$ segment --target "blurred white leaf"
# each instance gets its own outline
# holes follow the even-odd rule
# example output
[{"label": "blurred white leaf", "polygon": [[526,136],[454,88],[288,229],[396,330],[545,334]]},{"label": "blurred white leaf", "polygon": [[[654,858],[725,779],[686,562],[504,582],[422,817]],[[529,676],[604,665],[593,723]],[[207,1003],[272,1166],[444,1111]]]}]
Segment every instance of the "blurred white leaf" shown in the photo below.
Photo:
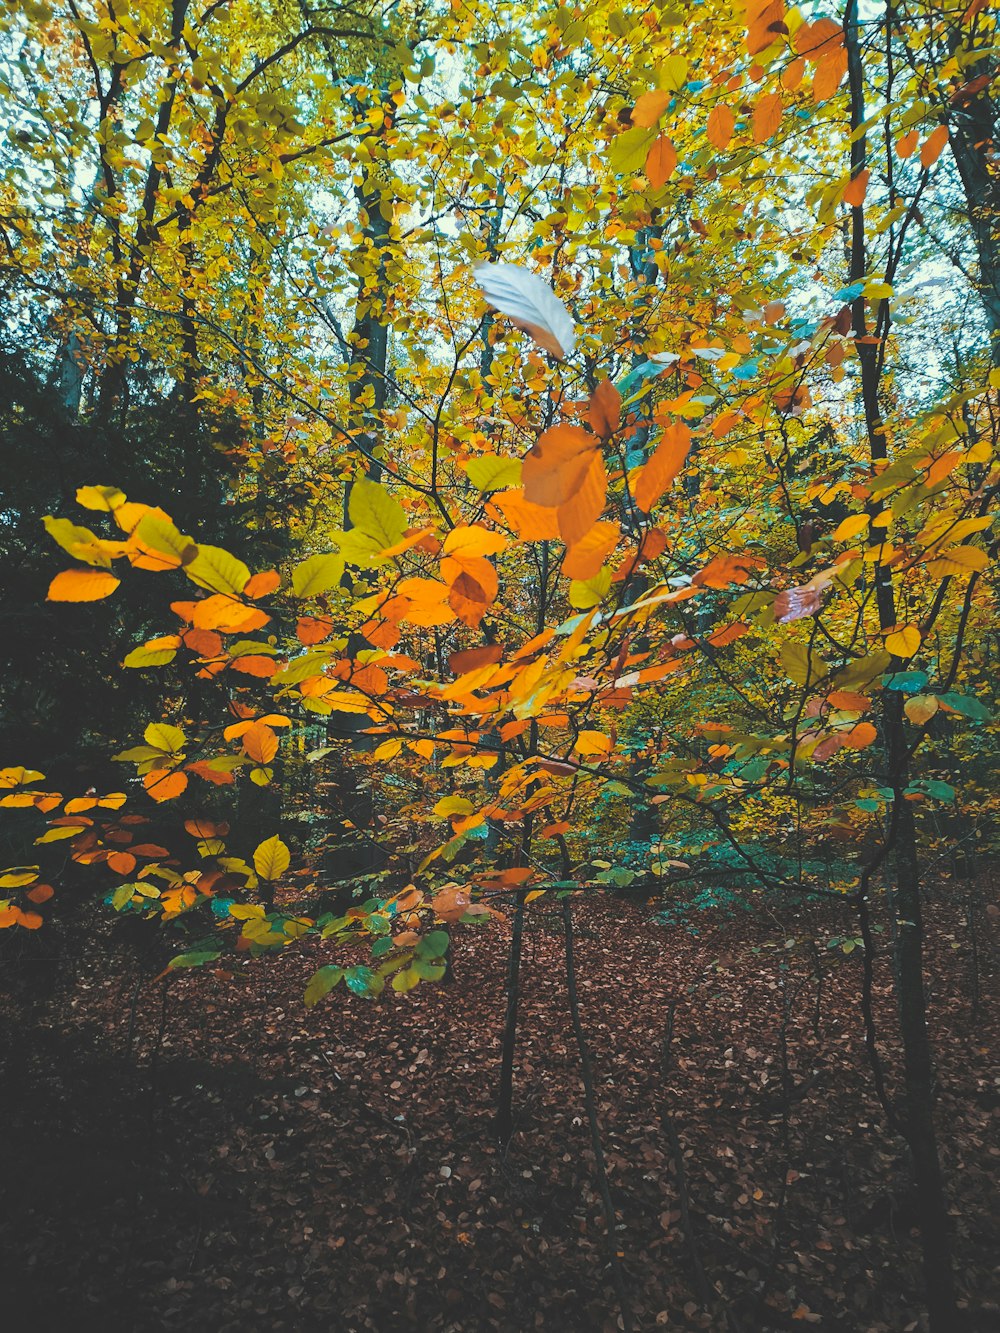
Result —
[{"label": "blurred white leaf", "polygon": [[576,340],[575,326],[571,316],[563,303],[540,277],[521,267],[504,263],[484,263],[474,270],[475,280],[482,289],[488,303],[500,312],[509,316],[516,327],[530,334],[538,344],[561,361],[572,354]]}]

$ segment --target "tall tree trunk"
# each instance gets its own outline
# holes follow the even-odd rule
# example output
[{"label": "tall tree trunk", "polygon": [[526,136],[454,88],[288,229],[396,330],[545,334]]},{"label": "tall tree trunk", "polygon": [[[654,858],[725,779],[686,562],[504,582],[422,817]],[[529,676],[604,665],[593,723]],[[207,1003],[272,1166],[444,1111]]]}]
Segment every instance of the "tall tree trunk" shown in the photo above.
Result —
[{"label": "tall tree trunk", "polygon": [[[905,1098],[904,1135],[910,1152],[917,1197],[924,1274],[932,1333],[951,1333],[960,1326],[953,1283],[950,1232],[933,1115],[933,1064],[928,1033],[923,971],[923,940],[919,867],[913,809],[904,794],[909,784],[909,756],[901,694],[886,690],[881,717],[888,772],[894,799],[892,821],[894,880],[889,901],[897,925],[894,950],[894,979],[903,1051]],[[887,460],[886,433],[881,413],[880,388],[884,339],[870,339],[864,295],[853,302],[853,328],[861,369],[863,413],[872,466]],[[858,0],[849,0],[844,21],[848,63],[851,124],[851,177],[856,178],[867,165],[863,71],[858,29]],[[868,264],[863,204],[851,208],[851,283],[864,281]],[[889,567],[877,564],[875,589],[880,630],[890,631],[896,623],[895,595]],[[882,506],[874,505],[872,518]]]}]

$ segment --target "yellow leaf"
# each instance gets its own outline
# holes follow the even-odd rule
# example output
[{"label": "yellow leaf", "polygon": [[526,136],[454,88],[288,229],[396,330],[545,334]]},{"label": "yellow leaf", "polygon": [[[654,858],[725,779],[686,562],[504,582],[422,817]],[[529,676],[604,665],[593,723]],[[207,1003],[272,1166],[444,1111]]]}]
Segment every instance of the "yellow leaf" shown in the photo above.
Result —
[{"label": "yellow leaf", "polygon": [[71,569],[58,574],[52,581],[48,589],[47,600],[52,601],[80,602],[99,600],[109,596],[120,585],[120,580],[110,573],[96,569]]},{"label": "yellow leaf", "polygon": [[[222,548],[209,545],[198,545],[196,557],[186,565],[185,573],[198,586],[220,594],[239,595],[250,579],[250,570],[244,563]],[[142,536],[143,526],[140,522],[138,533]]]},{"label": "yellow leaf", "polygon": [[859,513],[847,517],[839,524],[833,534],[833,541],[847,541],[865,531],[870,521],[869,515],[865,513]]},{"label": "yellow leaf", "polygon": [[92,510],[108,512],[113,511],[126,501],[125,493],[116,487],[106,486],[84,486],[77,489],[75,498],[81,506]]},{"label": "yellow leaf", "polygon": [[152,747],[168,754],[178,753],[182,750],[185,742],[185,736],[182,730],[169,724],[163,723],[150,723],[144,731],[144,739]]},{"label": "yellow leaf", "polygon": [[290,851],[278,836],[274,835],[260,844],[253,853],[253,863],[257,873],[263,879],[272,881],[280,877],[290,866]]},{"label": "yellow leaf", "polygon": [[100,539],[88,529],[74,524],[67,519],[46,515],[43,520],[44,526],[49,534],[67,553],[89,565],[110,568],[111,558]]},{"label": "yellow leaf", "polygon": [[577,580],[571,581],[569,591],[569,599],[570,605],[579,610],[585,610],[598,605],[609,590],[611,585],[611,571],[603,567],[594,578],[587,580]]},{"label": "yellow leaf", "polygon": [[919,648],[922,640],[919,628],[915,625],[909,624],[888,634],[885,639],[886,649],[898,658],[911,658]]},{"label": "yellow leaf", "polygon": [[402,508],[382,485],[367,479],[362,479],[352,483],[348,508],[351,523],[378,542],[380,550],[393,546],[403,537],[407,527],[406,517]]},{"label": "yellow leaf", "polygon": [[491,531],[479,525],[460,525],[450,531],[443,544],[443,552],[459,560],[475,557],[483,557],[499,553],[506,549],[507,542],[503,534]]},{"label": "yellow leaf", "polygon": [[608,755],[613,747],[610,738],[600,731],[592,730],[583,730],[578,735],[573,747],[580,755],[587,756]]}]

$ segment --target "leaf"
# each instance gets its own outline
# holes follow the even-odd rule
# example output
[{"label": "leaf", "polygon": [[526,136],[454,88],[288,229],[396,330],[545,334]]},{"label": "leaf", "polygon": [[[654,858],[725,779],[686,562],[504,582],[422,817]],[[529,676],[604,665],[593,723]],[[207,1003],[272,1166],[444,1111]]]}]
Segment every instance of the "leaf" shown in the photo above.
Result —
[{"label": "leaf", "polygon": [[666,427],[653,453],[640,470],[632,486],[633,497],[637,506],[648,514],[682,469],[691,446],[691,432],[683,423],[674,423]]},{"label": "leaf", "polygon": [[487,492],[515,487],[521,485],[521,460],[494,455],[483,455],[469,461],[465,466],[469,479],[480,491]]},{"label": "leaf", "polygon": [[940,156],[949,139],[949,132],[947,126],[942,124],[937,126],[923,143],[920,150],[920,161],[923,168],[928,168],[934,164]]},{"label": "leaf", "polygon": [[196,585],[217,593],[239,595],[250,580],[250,569],[240,560],[222,548],[210,545],[198,545],[197,556],[186,565],[185,573]]},{"label": "leaf", "polygon": [[832,535],[834,541],[848,541],[866,530],[870,522],[870,516],[866,513],[851,514],[839,524]]},{"label": "leaf", "polygon": [[96,511],[111,512],[125,502],[127,496],[120,489],[110,486],[82,486],[76,492],[76,501],[83,507]]},{"label": "leaf", "polygon": [[780,652],[781,664],[789,679],[801,686],[806,687],[813,684],[828,672],[827,664],[815,651],[811,652],[808,645],[791,640],[783,645]]},{"label": "leaf", "polygon": [[144,786],[148,794],[157,802],[163,802],[174,799],[180,795],[187,789],[188,779],[186,774],[176,770],[156,769],[146,774],[143,779]]},{"label": "leaf", "polygon": [[611,380],[605,377],[597,386],[590,398],[588,416],[591,428],[602,440],[607,440],[619,429],[622,402],[620,393]]},{"label": "leaf", "polygon": [[581,730],[574,743],[574,750],[582,756],[604,756],[610,754],[613,747],[611,739],[602,732],[595,730]]},{"label": "leaf", "polygon": [[710,143],[722,152],[728,147],[735,129],[735,116],[733,112],[727,105],[719,103],[714,106],[707,119],[706,128],[706,135]]},{"label": "leaf", "polygon": [[844,736],[844,745],[849,748],[859,750],[868,747],[877,737],[876,727],[871,722],[859,722]]},{"label": "leaf", "polygon": [[168,517],[159,512],[147,512],[133,529],[130,540],[137,552],[129,556],[137,567],[155,570],[163,570],[188,565],[197,557],[198,549],[191,539],[180,532]]},{"label": "leaf", "polygon": [[174,659],[181,641],[179,636],[166,636],[150,641],[130,652],[124,659],[123,666],[130,668],[139,668],[165,665]]},{"label": "leaf", "polygon": [[402,507],[381,484],[366,478],[352,482],[348,510],[351,523],[376,540],[383,551],[396,544],[405,534],[407,527],[406,517]]},{"label": "leaf", "polygon": [[607,479],[603,458],[600,453],[595,453],[581,485],[571,497],[557,509],[559,535],[567,545],[573,545],[582,540],[597,522],[604,510],[607,498]]},{"label": "leaf", "polygon": [[923,725],[927,722],[937,713],[939,705],[937,697],[933,695],[914,695],[906,700],[903,706],[905,714],[909,721],[916,725]]},{"label": "leaf", "polygon": [[773,137],[780,125],[783,113],[783,102],[779,93],[765,93],[758,98],[752,118],[752,131],[753,139],[756,144],[761,144]]},{"label": "leaf", "polygon": [[575,327],[571,316],[563,303],[540,277],[521,267],[504,263],[480,264],[474,271],[475,280],[482,290],[488,303],[511,318],[515,326],[530,334],[538,344],[561,361],[571,355],[576,345]]},{"label": "leaf", "polygon": [[315,972],[306,987],[304,994],[304,1000],[307,1007],[313,1007],[333,989],[345,975],[344,969],[331,965],[324,965]]},{"label": "leaf", "polygon": [[144,737],[149,746],[163,753],[170,754],[175,754],[183,750],[186,739],[184,732],[177,727],[164,723],[151,723],[145,728]]},{"label": "leaf", "polygon": [[258,764],[265,765],[269,764],[278,751],[279,744],[277,736],[273,730],[261,721],[257,721],[242,735],[242,744],[245,752],[251,760]]},{"label": "leaf", "polygon": [[982,548],[971,546],[957,546],[947,549],[926,562],[927,571],[934,577],[941,578],[951,575],[960,575],[985,569],[989,564],[989,557]]},{"label": "leaf", "polygon": [[471,525],[458,525],[449,532],[444,541],[442,549],[444,553],[460,561],[497,554],[505,550],[507,546],[507,539],[501,534],[476,524]]},{"label": "leaf", "polygon": [[645,161],[644,170],[650,185],[654,189],[660,189],[669,181],[677,168],[678,156],[672,140],[664,135],[659,135],[650,148]]},{"label": "leaf", "polygon": [[586,610],[599,604],[607,594],[611,586],[611,571],[603,567],[594,578],[586,580],[575,580],[570,583],[569,594],[570,605],[579,610]]},{"label": "leaf", "polygon": [[596,576],[617,544],[620,534],[619,525],[615,522],[598,522],[576,543],[567,548],[562,565],[562,573],[570,579],[584,581]]},{"label": "leaf", "polygon": [[631,113],[631,121],[633,126],[648,128],[655,126],[673,98],[673,91],[665,88],[651,90],[641,95],[637,100]]},{"label": "leaf", "polygon": [[776,597],[773,604],[775,622],[780,624],[789,623],[798,619],[815,615],[821,605],[821,595],[818,589],[807,584],[802,586],[782,591]]},{"label": "leaf", "polygon": [[991,710],[976,697],[950,692],[940,696],[939,702],[946,707],[972,720],[981,721],[989,720],[992,716]]},{"label": "leaf", "polygon": [[279,836],[275,835],[260,844],[253,853],[253,863],[257,873],[262,879],[273,881],[283,875],[290,865],[290,852]]},{"label": "leaf", "polygon": [[524,459],[522,469],[525,499],[530,503],[549,508],[555,508],[567,502],[582,486],[599,446],[599,438],[583,428],[571,425],[559,425],[543,433]]},{"label": "leaf", "polygon": [[912,657],[920,647],[922,637],[918,626],[909,624],[888,634],[885,639],[886,649],[896,657],[904,659]]},{"label": "leaf", "polygon": [[311,555],[297,565],[292,573],[292,594],[297,598],[307,598],[320,595],[339,585],[344,571],[345,562],[343,556],[338,553],[324,553]]},{"label": "leaf", "polygon": [[97,536],[89,529],[73,524],[70,520],[46,515],[43,520],[46,531],[67,553],[89,565],[104,568],[111,568],[111,557]]},{"label": "leaf", "polygon": [[120,580],[110,573],[95,569],[71,569],[56,575],[50,584],[47,594],[47,601],[82,602],[99,600],[108,596],[116,590],[120,584]]},{"label": "leaf", "polygon": [[853,177],[845,188],[843,194],[843,202],[853,208],[860,207],[864,204],[870,172],[869,168],[864,168]]}]

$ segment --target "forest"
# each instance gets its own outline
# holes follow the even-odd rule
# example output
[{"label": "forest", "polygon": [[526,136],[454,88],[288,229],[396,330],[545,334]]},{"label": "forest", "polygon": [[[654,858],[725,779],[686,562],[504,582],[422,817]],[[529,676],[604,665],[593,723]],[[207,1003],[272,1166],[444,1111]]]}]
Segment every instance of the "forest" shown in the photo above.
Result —
[{"label": "forest", "polygon": [[992,0],[603,0],[9,0],[0,9],[0,1057],[2,1324],[11,1333],[268,1333],[777,1333],[994,1333],[1000,1329],[1000,935],[996,497],[1000,480],[1000,16]]}]

